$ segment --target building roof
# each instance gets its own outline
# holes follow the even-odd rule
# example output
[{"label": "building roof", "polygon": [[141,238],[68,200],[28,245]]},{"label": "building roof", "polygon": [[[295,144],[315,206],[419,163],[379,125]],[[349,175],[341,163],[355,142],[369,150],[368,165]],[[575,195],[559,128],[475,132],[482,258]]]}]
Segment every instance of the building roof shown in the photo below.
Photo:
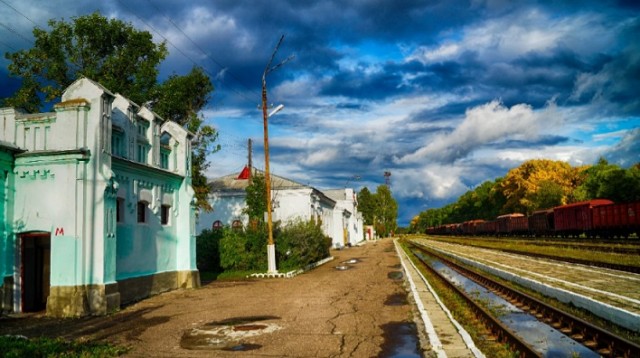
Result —
[{"label": "building roof", "polygon": [[335,201],[342,200],[347,200],[346,194],[346,190],[344,189],[330,189],[326,190],[323,190],[323,193],[327,196]]},{"label": "building roof", "polygon": [[[241,172],[227,175],[222,177],[212,179],[209,183],[210,188],[212,192],[244,191],[249,184],[248,175],[248,168],[245,166]],[[314,188],[274,174],[270,172],[271,183],[271,187],[273,190],[296,189],[306,188],[310,190]],[[255,168],[252,168],[252,175],[264,175],[264,172]]]}]

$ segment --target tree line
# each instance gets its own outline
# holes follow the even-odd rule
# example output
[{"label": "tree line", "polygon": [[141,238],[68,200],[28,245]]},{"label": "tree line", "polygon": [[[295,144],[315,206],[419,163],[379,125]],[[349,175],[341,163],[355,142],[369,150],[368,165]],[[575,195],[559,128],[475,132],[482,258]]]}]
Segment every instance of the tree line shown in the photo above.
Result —
[{"label": "tree line", "polygon": [[440,208],[429,209],[420,213],[413,218],[409,229],[413,232],[423,232],[428,227],[477,219],[492,220],[500,215],[512,213],[522,213],[528,215],[537,210],[598,198],[605,198],[617,202],[630,202],[640,200],[640,162],[627,169],[614,164],[610,164],[602,157],[595,165],[573,167],[567,162],[542,159],[528,160],[518,167],[509,171],[504,177],[486,181],[459,197],[457,201]]},{"label": "tree line", "polygon": [[374,193],[371,193],[367,187],[362,188],[357,197],[358,205],[358,210],[363,216],[364,225],[373,225],[378,236],[383,237],[389,236],[397,231],[397,221],[398,205],[396,201],[393,197],[389,188],[387,185],[379,185]]}]

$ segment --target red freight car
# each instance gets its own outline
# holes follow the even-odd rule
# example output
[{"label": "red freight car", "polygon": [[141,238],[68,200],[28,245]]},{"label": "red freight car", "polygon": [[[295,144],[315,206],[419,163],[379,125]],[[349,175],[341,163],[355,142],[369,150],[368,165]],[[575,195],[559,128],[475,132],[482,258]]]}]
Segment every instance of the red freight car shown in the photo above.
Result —
[{"label": "red freight car", "polygon": [[483,220],[469,220],[471,221],[467,221],[462,224],[462,230],[463,234],[468,235],[477,235],[478,233],[478,228],[480,224],[486,222]]},{"label": "red freight car", "polygon": [[526,233],[528,230],[528,222],[527,218],[524,214],[518,213],[512,213],[514,214],[509,214],[498,216],[496,220],[497,222],[497,231],[498,235],[506,235],[511,234]]},{"label": "red freight car", "polygon": [[593,226],[592,210],[596,207],[613,204],[612,201],[605,199],[595,199],[593,200],[587,201],[556,207],[553,209],[554,213],[554,225],[556,233],[563,236],[577,236],[583,233],[592,234]]},{"label": "red freight car", "polygon": [[600,206],[593,208],[592,215],[593,228],[594,234],[607,237],[617,236],[620,237],[626,237],[635,232],[640,233],[640,202],[625,203],[606,205]]},{"label": "red freight car", "polygon": [[477,228],[476,229],[476,233],[480,235],[495,235],[497,230],[497,222],[495,221],[485,221],[483,222],[478,224]]},{"label": "red freight car", "polygon": [[529,229],[531,234],[537,236],[546,236],[553,235],[554,231],[554,216],[553,209],[549,209],[545,210],[539,210],[532,213],[528,218]]}]

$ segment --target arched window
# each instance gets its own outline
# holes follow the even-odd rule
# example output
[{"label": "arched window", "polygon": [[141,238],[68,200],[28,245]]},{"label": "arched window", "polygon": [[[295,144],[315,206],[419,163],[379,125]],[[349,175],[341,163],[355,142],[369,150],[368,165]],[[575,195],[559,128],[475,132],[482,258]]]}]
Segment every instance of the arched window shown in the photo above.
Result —
[{"label": "arched window", "polygon": [[222,222],[219,220],[215,220],[217,221],[213,222],[212,227],[213,230],[217,230],[222,229]]},{"label": "arched window", "polygon": [[242,228],[242,222],[239,220],[234,220],[232,223],[232,228],[236,230],[238,230]]}]

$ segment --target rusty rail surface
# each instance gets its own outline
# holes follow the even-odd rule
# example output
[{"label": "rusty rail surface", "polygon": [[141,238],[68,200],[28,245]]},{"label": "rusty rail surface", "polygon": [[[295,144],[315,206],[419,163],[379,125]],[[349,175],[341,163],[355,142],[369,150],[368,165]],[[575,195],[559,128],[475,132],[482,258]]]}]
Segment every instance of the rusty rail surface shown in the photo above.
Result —
[{"label": "rusty rail surface", "polygon": [[454,262],[443,255],[411,242],[412,246],[437,258],[456,271],[495,293],[521,309],[530,313],[535,316],[541,321],[549,325],[604,357],[622,357],[627,358],[640,357],[640,345],[620,337],[615,334],[547,304],[537,299],[466,268]]}]

